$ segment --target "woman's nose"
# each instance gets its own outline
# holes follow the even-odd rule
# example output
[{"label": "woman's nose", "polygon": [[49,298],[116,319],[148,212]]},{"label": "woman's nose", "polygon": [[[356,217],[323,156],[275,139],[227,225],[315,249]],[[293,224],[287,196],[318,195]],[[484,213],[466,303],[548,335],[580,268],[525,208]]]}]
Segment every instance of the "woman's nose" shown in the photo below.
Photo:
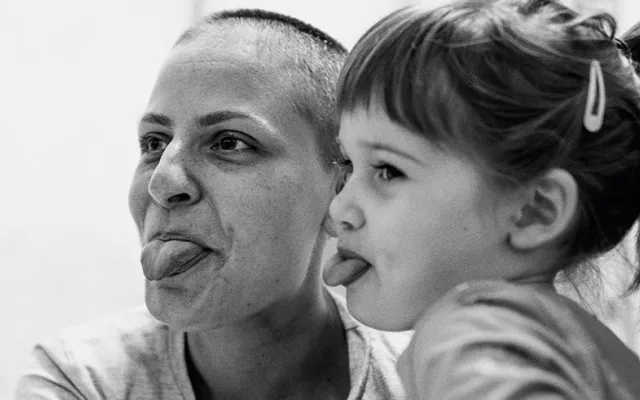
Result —
[{"label": "woman's nose", "polygon": [[148,185],[148,190],[152,198],[163,207],[169,209],[183,205],[187,205],[196,202],[200,199],[201,193],[199,186],[196,180],[191,176],[189,167],[190,163],[189,157],[186,153],[186,149],[182,148],[179,144],[172,142],[167,147],[163,153],[160,160],[153,173]]}]

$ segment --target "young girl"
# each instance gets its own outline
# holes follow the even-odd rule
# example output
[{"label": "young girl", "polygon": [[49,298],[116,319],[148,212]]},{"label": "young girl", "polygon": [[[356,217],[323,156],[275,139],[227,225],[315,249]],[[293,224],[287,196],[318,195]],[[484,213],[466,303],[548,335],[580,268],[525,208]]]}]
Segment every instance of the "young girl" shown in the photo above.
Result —
[{"label": "young girl", "polygon": [[397,365],[410,399],[640,399],[640,363],[636,355],[592,315],[554,290],[553,281],[558,273],[568,274],[618,245],[640,215],[640,97],[635,70],[615,35],[615,20],[607,14],[584,17],[551,0],[460,2],[433,10],[410,8],[395,12],[374,25],[356,45],[344,69],[339,88],[340,131],[339,142],[352,171],[329,210],[338,232],[338,253],[328,261],[324,280],[331,285],[345,284],[349,309],[356,318],[374,327],[387,330],[415,329],[414,338]]}]

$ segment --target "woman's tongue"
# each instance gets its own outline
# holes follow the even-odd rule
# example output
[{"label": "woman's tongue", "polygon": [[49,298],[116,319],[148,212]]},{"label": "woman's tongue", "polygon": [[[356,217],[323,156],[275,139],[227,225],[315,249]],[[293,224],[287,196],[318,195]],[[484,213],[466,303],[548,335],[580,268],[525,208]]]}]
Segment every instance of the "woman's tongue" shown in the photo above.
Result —
[{"label": "woman's tongue", "polygon": [[326,262],[323,272],[323,278],[328,286],[348,285],[361,276],[371,265],[363,259],[355,258],[351,258],[343,259],[339,254],[335,254]]},{"label": "woman's tongue", "polygon": [[173,240],[167,241],[157,240],[153,240],[143,247],[141,255],[141,262],[144,274],[149,281],[160,280],[180,270],[184,266],[205,251],[201,246],[189,241]]}]

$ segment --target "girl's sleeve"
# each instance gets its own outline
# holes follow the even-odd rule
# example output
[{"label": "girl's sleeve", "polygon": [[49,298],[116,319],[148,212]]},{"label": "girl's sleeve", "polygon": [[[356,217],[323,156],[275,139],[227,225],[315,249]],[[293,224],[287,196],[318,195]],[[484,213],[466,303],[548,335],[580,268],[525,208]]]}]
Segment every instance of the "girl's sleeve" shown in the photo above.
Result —
[{"label": "girl's sleeve", "polygon": [[586,382],[576,358],[575,349],[563,338],[530,316],[510,309],[489,304],[475,304],[459,307],[446,308],[429,317],[427,322],[417,330],[406,361],[413,388],[413,396],[421,400],[465,400],[578,399],[582,400],[606,398],[592,388],[597,387],[597,382]]}]

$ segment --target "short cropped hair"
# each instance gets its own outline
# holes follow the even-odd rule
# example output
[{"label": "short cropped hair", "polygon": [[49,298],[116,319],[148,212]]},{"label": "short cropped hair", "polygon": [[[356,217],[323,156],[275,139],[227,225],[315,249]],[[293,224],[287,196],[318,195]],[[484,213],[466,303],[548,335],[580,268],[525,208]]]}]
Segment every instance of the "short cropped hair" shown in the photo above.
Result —
[{"label": "short cropped hair", "polygon": [[346,58],[347,50],[343,45],[323,31],[295,18],[278,13],[257,9],[237,9],[212,13],[185,31],[176,42],[176,46],[193,40],[210,29],[227,24],[231,26],[247,25],[266,35],[262,35],[269,41],[268,52],[273,67],[288,66],[281,70],[289,75],[291,95],[294,107],[316,132],[316,138],[324,164],[330,169],[332,162],[340,158],[340,151],[335,139],[339,128],[339,121],[335,106],[337,82],[341,68]]},{"label": "short cropped hair", "polygon": [[[616,22],[610,14],[581,15],[553,0],[479,0],[460,2],[434,9],[411,7],[394,12],[373,26],[354,47],[345,65],[338,89],[338,108],[340,112],[349,112],[357,108],[381,107],[393,121],[439,146],[473,160],[494,183],[508,185],[524,184],[553,168],[562,168],[573,175],[579,187],[579,211],[573,228],[565,237],[557,262],[558,268],[579,263],[615,247],[631,228],[640,212],[640,94],[634,83],[634,72],[624,60],[615,40]],[[606,89],[604,124],[598,132],[590,132],[583,126],[591,64],[594,59],[601,65]]]}]

